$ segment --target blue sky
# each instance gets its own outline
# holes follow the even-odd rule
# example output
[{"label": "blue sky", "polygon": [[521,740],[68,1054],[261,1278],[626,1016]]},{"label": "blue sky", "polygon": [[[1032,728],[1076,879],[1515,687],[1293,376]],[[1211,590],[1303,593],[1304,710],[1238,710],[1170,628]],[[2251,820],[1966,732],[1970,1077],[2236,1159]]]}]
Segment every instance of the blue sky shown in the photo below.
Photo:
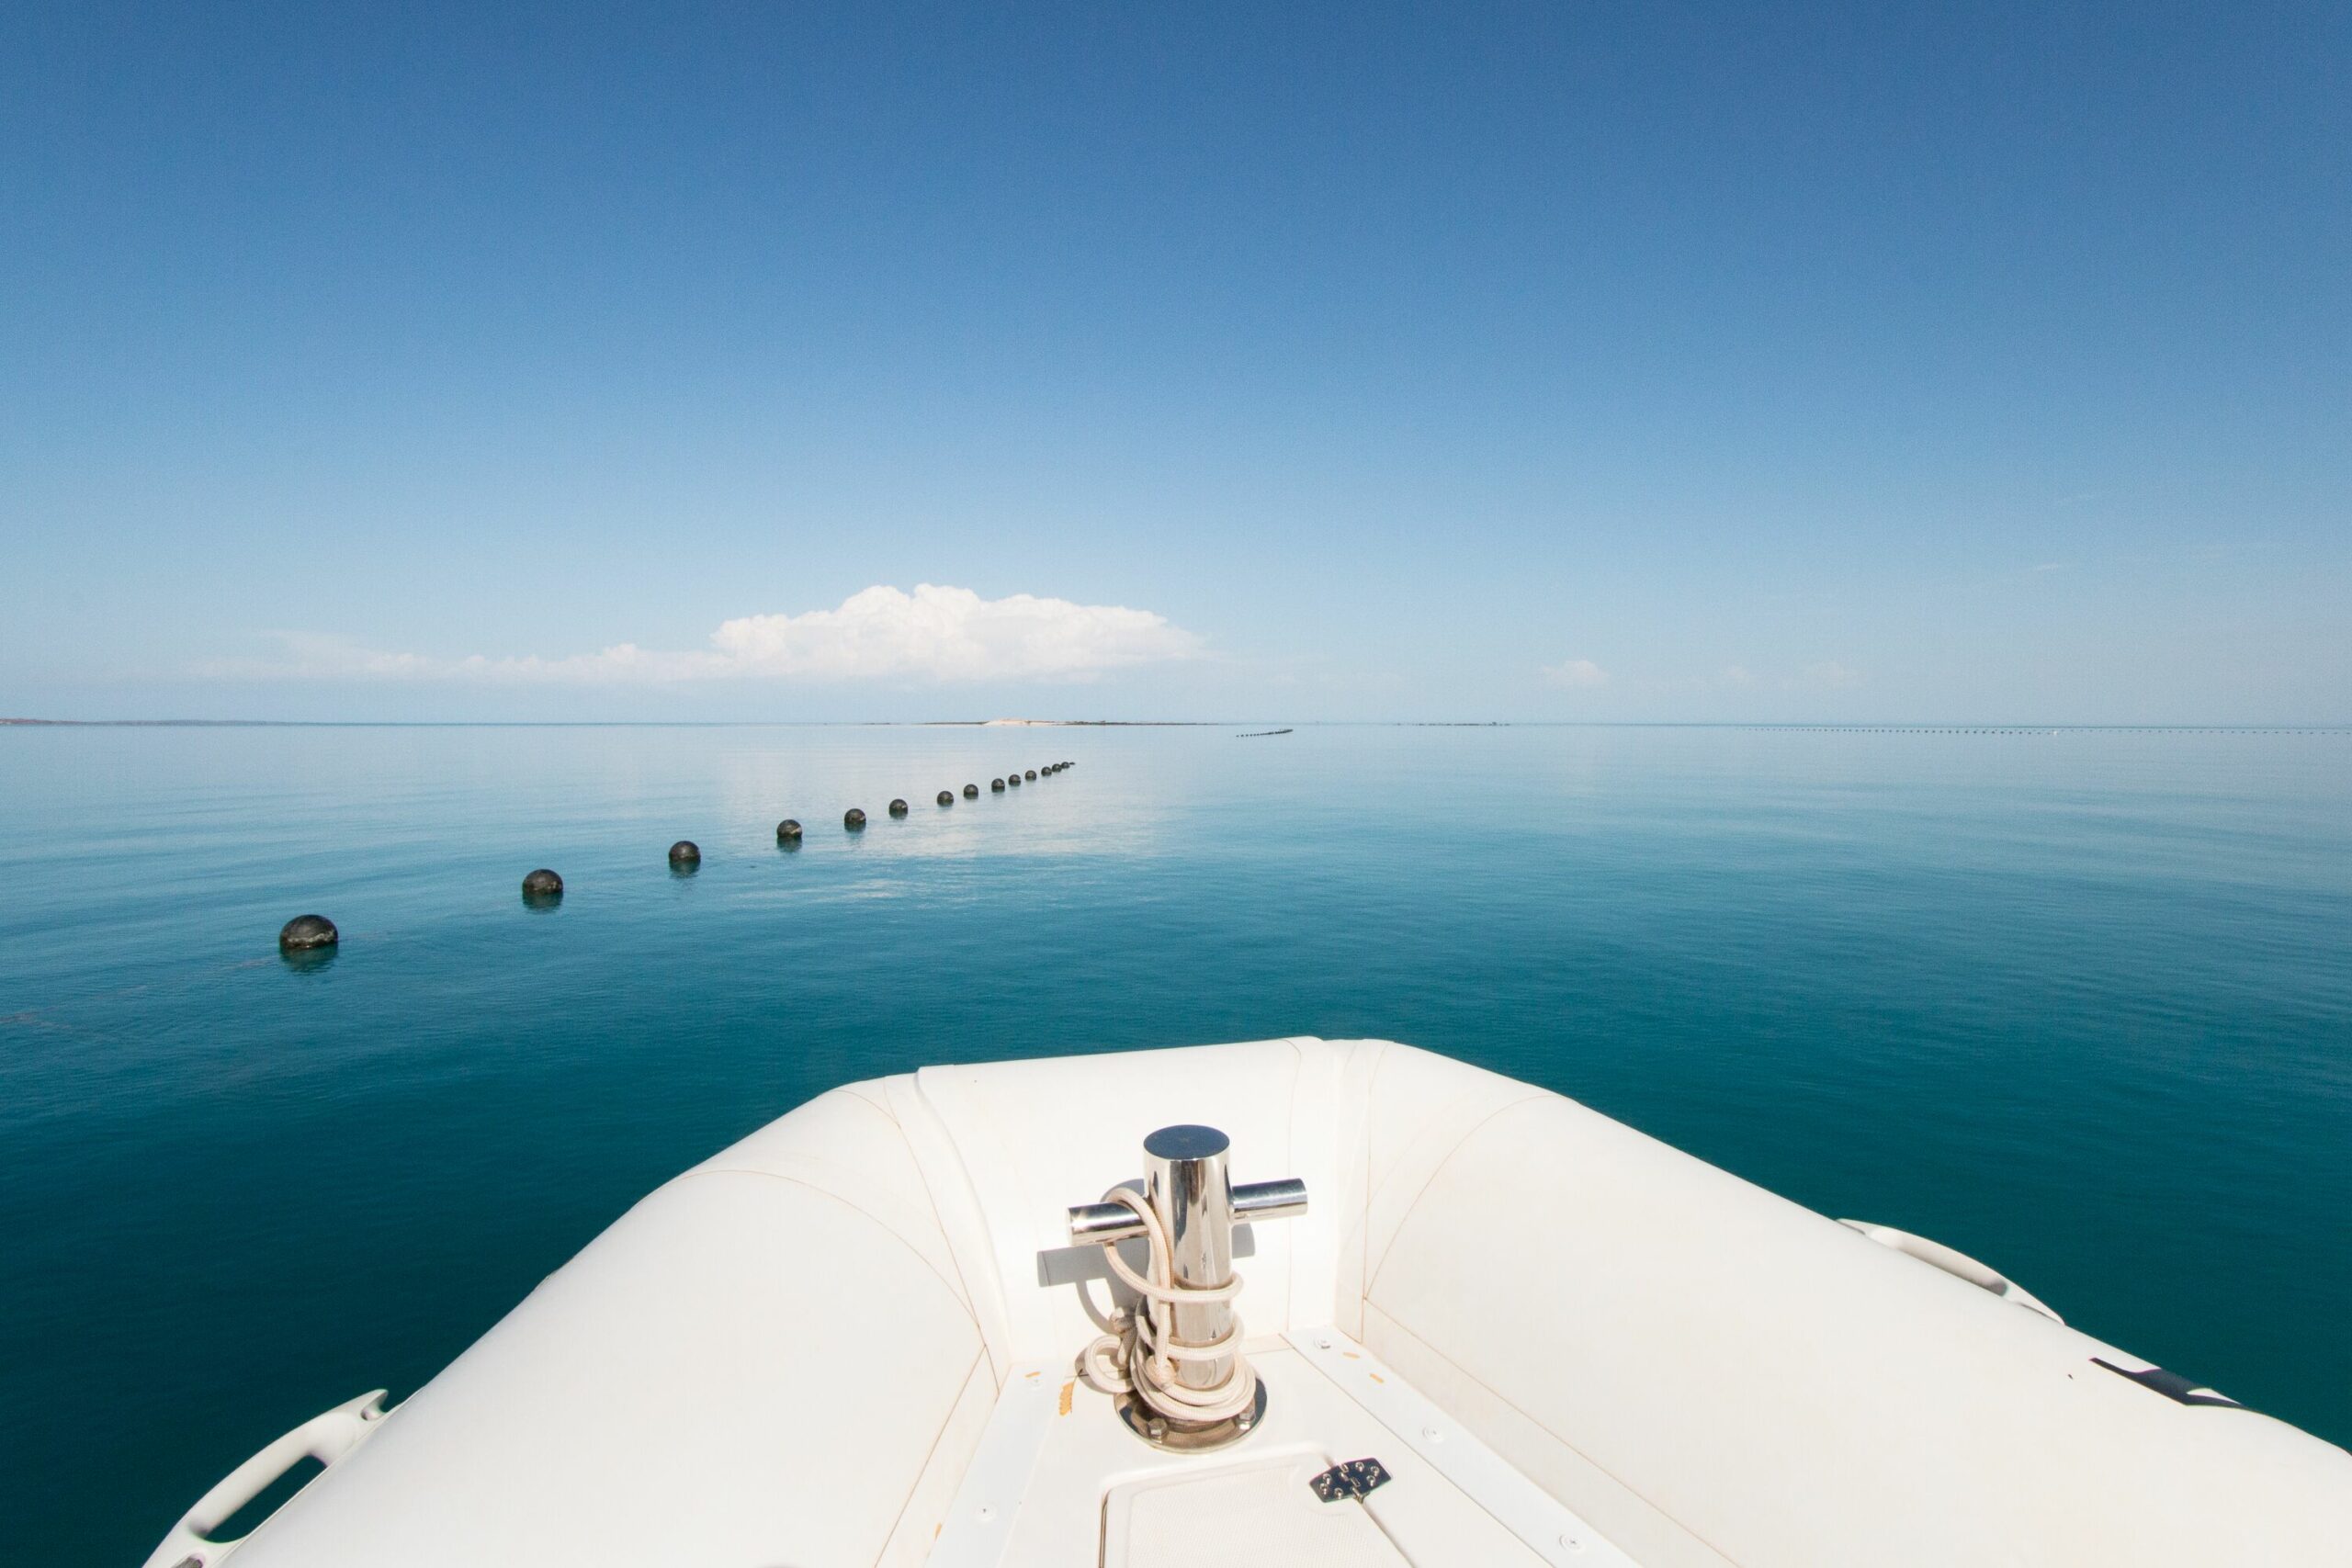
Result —
[{"label": "blue sky", "polygon": [[286,718],[1122,716],[1606,719],[2352,720],[2352,12],[2342,6],[1405,6],[1193,7],[15,6],[0,21],[0,714]]}]

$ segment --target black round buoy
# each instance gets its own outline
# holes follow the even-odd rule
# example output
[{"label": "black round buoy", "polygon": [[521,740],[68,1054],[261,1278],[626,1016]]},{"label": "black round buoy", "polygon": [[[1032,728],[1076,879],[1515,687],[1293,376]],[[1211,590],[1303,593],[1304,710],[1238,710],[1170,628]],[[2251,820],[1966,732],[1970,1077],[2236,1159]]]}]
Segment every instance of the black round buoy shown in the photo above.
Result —
[{"label": "black round buoy", "polygon": [[907,801],[902,798],[893,798],[888,808],[889,815],[896,817],[905,817],[910,809]]},{"label": "black round buoy", "polygon": [[859,830],[865,827],[866,820],[865,813],[860,808],[852,807],[846,812],[843,818],[845,829]]},{"label": "black round buoy", "polygon": [[948,790],[941,790],[937,795],[937,804],[942,807],[952,807],[955,797],[952,792]]},{"label": "black round buoy", "polygon": [[550,901],[559,899],[563,896],[564,886],[561,877],[551,869],[538,868],[527,874],[521,883],[522,896],[526,902]]},{"label": "black round buoy", "polygon": [[978,793],[978,785],[967,783],[963,788],[962,793],[965,798],[976,798]]},{"label": "black round buoy", "polygon": [[991,780],[990,788],[992,792],[999,793],[1003,792],[1006,786],[1006,781],[1000,777]]},{"label": "black round buoy", "polygon": [[1021,774],[1017,770],[1007,776],[1006,782],[1009,785],[1018,787],[1023,782]]},{"label": "black round buoy", "polygon": [[1035,770],[1026,770],[1024,775],[1027,780],[1034,781],[1039,776]]},{"label": "black round buoy", "polygon": [[668,851],[668,860],[673,867],[690,867],[698,865],[701,856],[698,847],[694,841],[682,840],[673,844]]},{"label": "black round buoy", "polygon": [[323,915],[305,914],[289,920],[282,927],[279,938],[280,949],[285,952],[303,952],[335,946],[339,941],[339,932],[334,923]]},{"label": "black round buoy", "polygon": [[803,836],[802,825],[797,819],[787,818],[779,822],[776,828],[776,838],[779,842],[797,841]]}]

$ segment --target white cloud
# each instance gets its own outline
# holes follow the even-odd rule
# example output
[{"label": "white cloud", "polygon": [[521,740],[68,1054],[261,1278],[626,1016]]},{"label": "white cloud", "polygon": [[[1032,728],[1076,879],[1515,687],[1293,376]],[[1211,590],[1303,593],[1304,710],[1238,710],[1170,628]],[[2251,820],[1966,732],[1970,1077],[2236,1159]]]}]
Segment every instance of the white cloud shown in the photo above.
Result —
[{"label": "white cloud", "polygon": [[1541,667],[1541,674],[1552,684],[1573,689],[1590,689],[1607,685],[1611,678],[1608,671],[1589,659],[1573,659],[1558,664]]},{"label": "white cloud", "polygon": [[1756,682],[1756,675],[1744,666],[1734,664],[1725,667],[1722,672],[1722,681],[1728,685],[1740,688],[1752,687]]},{"label": "white cloud", "polygon": [[967,589],[921,583],[911,593],[886,585],[868,587],[832,609],[743,616],[721,623],[704,649],[663,651],[622,642],[594,653],[557,657],[441,659],[372,649],[338,638],[310,634],[282,635],[283,657],[273,660],[221,660],[198,666],[197,674],[235,679],[476,680],[517,682],[654,683],[727,679],[791,678],[820,682],[868,679],[941,683],[991,681],[1084,681],[1118,668],[1191,656],[1199,640],[1155,612],[1020,594],[988,601]]},{"label": "white cloud", "polygon": [[1832,688],[1844,688],[1855,686],[1861,682],[1862,677],[1859,671],[1833,660],[1826,660],[1806,666],[1803,672],[1806,682],[1812,685]]}]

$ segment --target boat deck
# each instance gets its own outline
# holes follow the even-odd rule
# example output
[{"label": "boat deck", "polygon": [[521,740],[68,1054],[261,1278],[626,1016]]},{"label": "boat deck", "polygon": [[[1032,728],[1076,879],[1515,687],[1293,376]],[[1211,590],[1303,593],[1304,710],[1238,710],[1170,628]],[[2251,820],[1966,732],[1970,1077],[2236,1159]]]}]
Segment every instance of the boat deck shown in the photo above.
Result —
[{"label": "boat deck", "polygon": [[[1250,1360],[1270,1393],[1266,1419],[1247,1439],[1211,1454],[1164,1453],[1141,1441],[1119,1420],[1111,1399],[1072,1378],[1067,1367],[1035,1367],[1014,1373],[1000,1400],[928,1560],[934,1568],[990,1568],[1015,1563],[1048,1568],[1631,1568],[1632,1560],[1345,1335],[1322,1327],[1253,1345]],[[1390,1478],[1363,1495],[1327,1499],[1311,1483],[1335,1465],[1374,1459]]]}]

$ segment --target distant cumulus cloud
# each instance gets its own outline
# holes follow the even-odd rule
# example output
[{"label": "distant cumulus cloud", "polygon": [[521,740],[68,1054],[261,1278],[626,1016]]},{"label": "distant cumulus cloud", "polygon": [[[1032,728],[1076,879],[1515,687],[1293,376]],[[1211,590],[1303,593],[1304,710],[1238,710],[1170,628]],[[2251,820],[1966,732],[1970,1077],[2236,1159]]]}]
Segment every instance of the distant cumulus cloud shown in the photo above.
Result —
[{"label": "distant cumulus cloud", "polygon": [[1834,660],[1825,660],[1806,666],[1803,672],[1805,682],[1813,686],[1831,688],[1845,688],[1859,685],[1863,678],[1859,671]]},{"label": "distant cumulus cloud", "polygon": [[1721,678],[1724,683],[1733,687],[1745,688],[1754,686],[1757,679],[1753,672],[1744,666],[1735,664],[1724,667]]},{"label": "distant cumulus cloud", "polygon": [[1127,666],[1188,657],[1198,650],[1198,638],[1152,611],[1018,594],[989,601],[969,589],[920,583],[911,593],[884,584],[867,588],[831,609],[743,616],[721,623],[704,649],[663,651],[623,642],[593,653],[559,657],[443,659],[368,649],[342,639],[300,633],[282,636],[278,660],[211,661],[197,668],[198,674],[235,679],[359,679],[641,683],[786,677],[811,681],[892,680],[922,683],[1022,681],[1080,682]]},{"label": "distant cumulus cloud", "polygon": [[1558,664],[1541,667],[1541,673],[1548,682],[1564,688],[1587,689],[1603,687],[1611,682],[1610,673],[1589,659],[1573,659]]}]

